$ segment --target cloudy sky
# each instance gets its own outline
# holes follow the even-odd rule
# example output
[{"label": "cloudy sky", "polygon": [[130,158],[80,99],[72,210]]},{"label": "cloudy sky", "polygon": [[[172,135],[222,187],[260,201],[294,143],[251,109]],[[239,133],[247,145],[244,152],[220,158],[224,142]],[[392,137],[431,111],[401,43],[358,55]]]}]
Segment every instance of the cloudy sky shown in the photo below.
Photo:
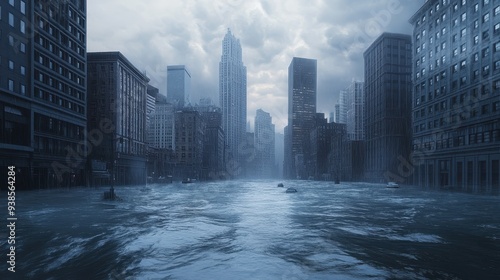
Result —
[{"label": "cloudy sky", "polygon": [[353,79],[363,80],[363,51],[384,31],[411,34],[411,27],[407,20],[423,5],[424,0],[290,0],[284,1],[270,0],[266,1],[242,0],[211,1],[117,0],[88,1],[87,30],[88,51],[121,51],[140,71],[146,71],[151,80],[151,84],[159,88],[161,93],[166,95],[166,65],[185,64],[190,71],[192,78],[192,102],[197,103],[201,97],[210,97],[218,105],[218,64],[220,60],[222,40],[228,28],[242,42],[243,60],[247,68],[248,120],[253,124],[255,112],[259,108],[271,113],[277,132],[283,132],[283,128],[287,123],[287,70],[293,56],[318,59],[318,87],[317,110],[327,114],[332,111],[337,100],[339,91],[347,86]]}]

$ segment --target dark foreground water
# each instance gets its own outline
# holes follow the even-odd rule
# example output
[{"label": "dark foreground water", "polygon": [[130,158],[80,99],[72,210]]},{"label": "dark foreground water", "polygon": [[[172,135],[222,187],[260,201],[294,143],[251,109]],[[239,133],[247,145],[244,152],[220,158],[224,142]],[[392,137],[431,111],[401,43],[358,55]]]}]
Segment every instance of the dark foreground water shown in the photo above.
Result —
[{"label": "dark foreground water", "polygon": [[[23,192],[17,194],[16,261],[16,274],[7,272],[7,232],[4,225],[1,230],[2,260],[0,279],[301,279],[500,279],[500,197],[423,190],[416,188],[389,189],[377,184],[348,184],[334,185],[330,183],[303,181],[284,182],[286,187],[296,187],[300,192],[290,194],[277,187],[278,181],[235,181],[231,182],[137,186],[117,188],[117,194],[124,199],[120,202],[103,201],[99,198],[105,188]],[[6,193],[2,193],[2,203],[7,206]]]}]

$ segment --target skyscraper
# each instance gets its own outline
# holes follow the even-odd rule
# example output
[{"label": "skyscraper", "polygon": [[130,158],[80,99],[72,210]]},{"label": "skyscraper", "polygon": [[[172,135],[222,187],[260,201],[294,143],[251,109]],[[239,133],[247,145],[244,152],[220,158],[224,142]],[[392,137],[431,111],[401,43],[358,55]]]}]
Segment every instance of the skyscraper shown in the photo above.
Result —
[{"label": "skyscraper", "polygon": [[396,180],[392,174],[397,174],[400,161],[399,156],[408,159],[410,150],[411,138],[411,36],[401,34],[385,33],[378,37],[364,53],[365,75],[365,121],[366,147],[365,178],[370,181],[392,181]]},{"label": "skyscraper", "polygon": [[72,1],[55,0],[53,1],[2,1],[0,12],[0,58],[0,167],[16,166],[16,186],[20,189],[27,187],[47,187],[61,185],[67,186],[85,183],[84,169],[88,150],[84,138],[86,123],[86,0]]},{"label": "skyscraper", "polygon": [[417,173],[417,183],[421,185],[462,188],[471,191],[498,191],[500,187],[500,64],[500,1],[460,1],[456,0],[446,1],[428,0],[409,21],[413,26],[413,79],[414,83],[413,96],[413,164]]},{"label": "skyscraper", "polygon": [[355,141],[364,140],[364,100],[364,88],[363,90],[364,82],[353,81],[349,87],[345,90],[347,98],[346,122],[347,126],[347,131],[349,139]]},{"label": "skyscraper", "polygon": [[275,175],[275,126],[272,122],[272,118],[269,113],[266,112],[261,109],[257,109],[256,113],[254,125],[254,135],[255,139],[254,141],[256,152],[256,175],[265,178],[269,178]]},{"label": "skyscraper", "polygon": [[240,143],[244,142],[246,136],[247,94],[247,89],[246,68],[243,63],[242,58],[242,50],[239,39],[236,39],[228,29],[222,43],[222,53],[221,60],[219,64],[219,99],[222,112],[222,123],[227,145],[227,155],[232,165],[239,164],[243,161],[242,156],[238,151],[238,147]]},{"label": "skyscraper", "polygon": [[182,65],[175,65],[171,66],[167,66],[167,98],[168,102],[172,103],[177,108],[182,108],[190,104],[191,84],[191,76],[186,66]]},{"label": "skyscraper", "polygon": [[286,173],[289,178],[304,178],[306,174],[305,164],[307,159],[308,153],[306,144],[309,142],[311,129],[315,128],[317,84],[317,61],[314,59],[310,59],[294,57],[291,62],[288,69],[288,123],[289,137],[288,146],[284,149],[289,149],[290,153],[285,163],[288,169]]}]

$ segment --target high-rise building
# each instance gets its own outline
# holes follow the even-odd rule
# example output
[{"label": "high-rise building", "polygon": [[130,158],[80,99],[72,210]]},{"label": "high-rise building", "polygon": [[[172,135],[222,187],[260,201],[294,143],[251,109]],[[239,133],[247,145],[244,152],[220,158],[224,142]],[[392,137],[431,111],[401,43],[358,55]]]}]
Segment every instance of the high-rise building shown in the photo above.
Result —
[{"label": "high-rise building", "polygon": [[400,163],[400,156],[408,160],[411,144],[411,36],[402,34],[384,33],[364,52],[365,86],[365,124],[366,146],[365,179],[374,182],[381,182],[394,181],[393,174],[397,174]]},{"label": "high-rise building", "polygon": [[288,178],[307,178],[306,163],[308,154],[307,147],[309,140],[311,130],[315,127],[317,83],[317,60],[294,57],[291,62],[288,69],[288,127],[290,140],[285,148],[290,151],[289,158],[285,163],[286,165]]},{"label": "high-rise building", "polygon": [[500,10],[500,1],[461,1],[455,0],[445,1],[429,0],[411,17],[410,22],[413,26],[413,144],[413,154],[409,161],[416,171],[416,184],[430,186],[453,187],[474,191],[482,191],[499,190],[500,180]]},{"label": "high-rise building", "polygon": [[157,97],[159,93],[159,89],[148,84],[147,89],[146,113],[146,126],[147,136],[146,140],[148,147],[153,147],[154,139],[154,131],[153,122],[155,111],[156,97]]},{"label": "high-rise building", "polygon": [[153,116],[152,123],[152,131],[153,135],[152,140],[152,146],[159,149],[164,149],[175,150],[176,146],[175,141],[175,114],[176,110],[173,104],[165,102],[156,102],[155,107],[155,112]]},{"label": "high-rise building", "polygon": [[175,143],[176,141],[175,158],[176,165],[173,176],[179,179],[184,179],[189,178],[200,179],[202,175],[202,167],[204,143],[205,123],[199,112],[192,110],[187,109],[175,112]]},{"label": "high-rise building", "polygon": [[147,88],[149,79],[119,52],[95,52],[87,54],[88,62],[88,124],[89,130],[102,129],[102,122],[108,123],[108,129],[102,133],[103,137],[101,143],[94,147],[90,156],[93,161],[106,163],[111,174],[111,181],[114,175],[116,184],[141,184],[146,182],[146,161],[147,157],[146,136],[147,131],[146,126]]},{"label": "high-rise building", "polygon": [[339,94],[339,99],[337,104],[335,105],[337,118],[336,117],[336,122],[339,123],[347,124],[347,120],[348,102],[348,92],[345,90],[341,90]]},{"label": "high-rise building", "polygon": [[[3,1],[0,5],[0,113],[0,165],[5,171],[7,166],[16,166],[16,187],[22,188],[84,185],[86,181],[85,168],[88,148],[84,138],[86,127],[86,0],[72,1],[56,0],[52,1]],[[0,178],[4,178],[5,172]]]},{"label": "high-rise building", "polygon": [[261,109],[257,109],[256,113],[254,125],[254,136],[255,138],[254,143],[256,151],[256,168],[257,166],[256,174],[258,177],[265,178],[269,178],[275,176],[275,126],[272,122],[272,118],[270,114],[266,112]]},{"label": "high-rise building", "polygon": [[171,103],[177,108],[182,108],[190,104],[191,84],[191,76],[186,66],[184,65],[174,65],[172,66],[167,66],[167,100]]},{"label": "high-rise building", "polygon": [[236,165],[241,164],[242,159],[239,150],[239,146],[246,138],[247,97],[247,87],[246,68],[243,63],[242,58],[242,48],[239,40],[228,30],[222,42],[222,51],[221,60],[219,64],[219,99],[222,112],[222,123],[227,146],[227,156],[232,165]]},{"label": "high-rise building", "polygon": [[364,109],[364,82],[353,81],[349,87],[345,90],[347,98],[346,99],[347,108],[346,116],[347,131],[349,139],[353,141],[357,141],[364,140]]}]

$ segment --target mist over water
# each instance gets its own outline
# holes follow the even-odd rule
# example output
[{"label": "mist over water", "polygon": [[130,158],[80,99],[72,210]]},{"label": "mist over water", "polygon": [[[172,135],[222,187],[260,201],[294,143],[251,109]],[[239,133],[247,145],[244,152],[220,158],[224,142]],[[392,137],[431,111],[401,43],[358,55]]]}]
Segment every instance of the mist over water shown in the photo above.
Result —
[{"label": "mist over water", "polygon": [[[0,279],[56,279],[496,279],[500,272],[500,197],[425,190],[415,187],[388,189],[380,184],[355,183],[335,185],[330,182],[284,181],[285,188],[277,188],[278,181],[245,181],[117,187],[116,192],[124,201],[105,201],[100,198],[106,188],[22,192],[17,194],[16,261],[16,274],[8,273],[6,264],[6,231],[2,229],[3,266]],[[298,193],[285,193],[286,186],[298,188]],[[7,205],[4,194],[1,201]]]}]

